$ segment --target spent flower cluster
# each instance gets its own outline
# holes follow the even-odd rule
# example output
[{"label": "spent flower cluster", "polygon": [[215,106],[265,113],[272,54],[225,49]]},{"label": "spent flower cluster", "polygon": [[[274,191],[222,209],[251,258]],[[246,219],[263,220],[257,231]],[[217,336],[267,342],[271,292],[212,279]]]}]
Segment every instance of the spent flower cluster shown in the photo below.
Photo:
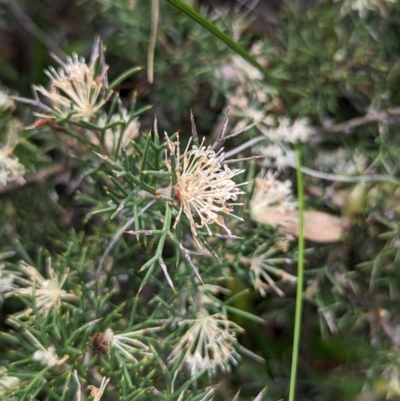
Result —
[{"label": "spent flower cluster", "polygon": [[250,271],[252,275],[254,288],[259,291],[264,298],[267,294],[267,290],[270,286],[279,296],[285,296],[284,292],[280,289],[272,278],[271,274],[278,277],[284,281],[288,281],[294,284],[297,280],[296,277],[277,267],[280,264],[287,264],[292,262],[292,260],[286,257],[276,257],[276,254],[280,253],[284,253],[288,251],[289,241],[287,237],[281,237],[276,240],[275,243],[270,246],[261,245],[255,251],[251,260]]},{"label": "spent flower cluster", "polygon": [[310,124],[307,118],[297,119],[293,121],[286,117],[279,117],[276,126],[267,126],[260,124],[257,127],[269,143],[265,146],[260,146],[254,149],[254,153],[264,157],[262,162],[263,166],[275,168],[281,170],[287,167],[295,167],[295,154],[290,145],[307,142],[315,132],[314,128]]},{"label": "spent flower cluster", "polygon": [[203,309],[197,313],[196,319],[188,319],[181,322],[180,325],[188,325],[189,328],[172,350],[170,358],[170,363],[172,364],[180,359],[181,355],[185,353],[184,362],[189,369],[193,376],[203,368],[207,368],[209,375],[215,374],[218,368],[225,372],[230,370],[230,364],[237,364],[240,356],[234,348],[237,344],[236,333],[242,331],[241,327],[219,314],[210,315],[207,311]]},{"label": "spent flower cluster", "polygon": [[235,176],[240,174],[245,170],[237,169],[232,169],[225,163],[221,161],[223,154],[221,149],[216,153],[211,146],[204,146],[204,139],[199,146],[195,145],[189,150],[191,142],[190,140],[181,160],[179,137],[175,144],[167,137],[168,146],[170,154],[174,159],[176,167],[173,172],[172,164],[167,161],[168,168],[176,177],[176,182],[173,186],[173,192],[174,198],[180,205],[179,213],[175,221],[176,226],[183,212],[189,220],[191,231],[194,238],[199,245],[197,229],[205,227],[209,235],[213,235],[209,225],[215,223],[223,228],[230,237],[231,232],[225,223],[222,214],[233,216],[240,220],[244,220],[233,214],[233,207],[242,203],[233,203],[229,201],[236,201],[239,194],[245,193],[238,187],[248,183],[237,184],[232,180]]},{"label": "spent flower cluster", "polygon": [[291,183],[289,180],[281,181],[276,178],[276,174],[269,170],[265,175],[256,178],[252,197],[250,201],[250,215],[253,220],[262,223],[272,225],[272,226],[283,225],[291,219],[290,212],[296,209],[296,203],[293,198]]},{"label": "spent flower cluster", "polygon": [[[48,278],[44,278],[36,268],[22,261],[20,264],[20,268],[27,278],[28,279],[15,275],[14,278],[14,282],[20,285],[7,294],[8,296],[13,295],[17,295],[30,298],[33,298],[37,310],[39,314],[46,315],[53,309],[58,309],[62,302],[76,302],[78,298],[74,293],[68,293],[62,288],[69,275],[68,270],[60,277],[51,266],[51,262],[48,258],[46,268]],[[31,307],[23,313],[29,315],[32,311]]]},{"label": "spent flower cluster", "polygon": [[[91,120],[101,108],[108,100],[112,93],[108,86],[108,82],[107,73],[108,67],[105,63],[103,52],[103,46],[101,41],[98,37],[94,43],[89,64],[86,63],[85,59],[75,54],[67,57],[65,62],[55,55],[52,55],[61,67],[57,69],[51,66],[45,72],[50,79],[50,88],[48,89],[39,85],[33,85],[35,100],[16,97],[15,100],[34,105],[45,112],[36,115],[46,120],[56,117],[61,118],[71,117],[75,120]],[[40,95],[50,103],[50,106],[40,100]],[[32,126],[35,128],[41,124],[40,120]]]}]

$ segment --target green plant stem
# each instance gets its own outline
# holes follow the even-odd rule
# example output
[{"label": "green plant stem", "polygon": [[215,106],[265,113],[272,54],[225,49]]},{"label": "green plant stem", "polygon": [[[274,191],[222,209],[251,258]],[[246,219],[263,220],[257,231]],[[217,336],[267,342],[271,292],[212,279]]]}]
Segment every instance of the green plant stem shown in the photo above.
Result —
[{"label": "green plant stem", "polygon": [[125,80],[130,76],[144,68],[142,67],[134,67],[126,71],[120,75],[111,83],[110,84],[108,88],[110,90],[112,90]]},{"label": "green plant stem", "polygon": [[300,145],[296,145],[296,176],[297,184],[298,206],[298,264],[296,296],[295,319],[294,334],[291,369],[289,395],[289,401],[294,401],[295,397],[297,374],[299,351],[301,325],[303,297],[304,256],[304,237],[303,233],[304,229],[304,189],[303,176],[301,170],[301,152]]}]

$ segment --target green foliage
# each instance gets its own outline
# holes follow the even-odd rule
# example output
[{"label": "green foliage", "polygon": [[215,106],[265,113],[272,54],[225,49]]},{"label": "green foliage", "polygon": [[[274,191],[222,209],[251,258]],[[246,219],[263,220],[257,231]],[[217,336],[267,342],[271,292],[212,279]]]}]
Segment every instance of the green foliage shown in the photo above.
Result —
[{"label": "green foliage", "polygon": [[[0,399],[9,400],[105,401],[110,400],[238,400],[237,389],[242,388],[240,399],[359,400],[367,393],[376,400],[400,397],[398,297],[399,221],[399,50],[400,15],[396,1],[284,1],[266,17],[262,2],[253,11],[239,5],[218,7],[213,2],[163,1],[80,0],[62,17],[56,1],[40,5],[22,1],[6,3],[0,22],[11,32],[0,60],[0,77],[7,87],[0,87],[0,308]],[[147,82],[151,20],[156,7],[160,7],[154,55],[154,83]],[[16,48],[28,48],[23,69],[11,49]],[[86,60],[65,57],[62,52],[86,55]],[[13,23],[15,19],[26,22],[27,32]],[[28,95],[31,82],[34,96]]]}]

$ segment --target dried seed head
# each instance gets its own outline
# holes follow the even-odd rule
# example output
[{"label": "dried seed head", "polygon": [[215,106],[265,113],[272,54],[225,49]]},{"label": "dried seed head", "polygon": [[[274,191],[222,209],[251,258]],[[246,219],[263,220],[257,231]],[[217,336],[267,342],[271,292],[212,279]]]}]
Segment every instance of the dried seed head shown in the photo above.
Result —
[{"label": "dried seed head", "polygon": [[[193,145],[189,151],[190,141],[181,159],[179,148],[179,136],[176,144],[167,137],[168,145],[171,157],[175,158],[176,168],[174,172],[177,180],[174,186],[174,199],[180,203],[180,210],[174,226],[179,222],[182,211],[188,218],[193,236],[197,242],[197,229],[205,226],[210,236],[212,233],[209,226],[214,223],[222,227],[231,236],[231,232],[227,227],[221,214],[229,215],[241,219],[233,214],[233,206],[241,204],[229,202],[237,200],[238,195],[245,193],[238,188],[246,183],[237,185],[232,178],[245,170],[231,169],[221,162],[222,150],[216,153],[210,146],[204,147],[204,138],[200,146]],[[167,165],[171,172],[171,165],[168,161]]]},{"label": "dried seed head", "polygon": [[106,335],[106,333],[95,333],[92,337],[91,341],[95,352],[99,354],[103,354],[107,352],[109,350],[110,346],[109,336]]}]

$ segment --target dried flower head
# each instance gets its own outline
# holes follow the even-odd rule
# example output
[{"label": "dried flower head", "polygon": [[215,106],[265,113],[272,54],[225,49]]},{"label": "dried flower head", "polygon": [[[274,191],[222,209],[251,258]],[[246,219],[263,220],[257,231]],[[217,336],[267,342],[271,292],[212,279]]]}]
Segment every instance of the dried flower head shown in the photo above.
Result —
[{"label": "dried flower head", "polygon": [[122,356],[133,362],[137,362],[137,359],[133,355],[133,353],[139,353],[142,355],[153,355],[149,352],[145,352],[149,350],[149,347],[139,340],[141,338],[148,333],[161,330],[161,327],[153,327],[155,328],[150,328],[133,331],[119,334],[115,334],[111,329],[107,329],[104,333],[98,333],[98,341],[102,334],[102,339],[101,343],[104,344],[104,343],[108,344],[108,348],[113,348],[117,352],[121,353]]},{"label": "dried flower head", "polygon": [[90,395],[95,398],[93,398],[93,401],[100,401],[104,393],[106,387],[110,380],[110,378],[103,377],[101,383],[100,388],[98,388],[92,385],[90,385],[86,388],[90,391]]},{"label": "dried flower head", "polygon": [[[104,60],[102,44],[98,37],[94,43],[89,64],[86,64],[84,58],[80,57],[76,54],[67,57],[65,62],[60,59],[56,56],[52,55],[55,60],[59,63],[60,67],[58,70],[51,66],[44,72],[50,77],[50,88],[49,90],[41,86],[34,85],[35,100],[15,97],[16,100],[34,105],[43,110],[46,114],[36,114],[42,118],[47,118],[53,114],[63,117],[71,116],[71,118],[88,120],[92,118],[102,106],[106,103],[112,93],[108,88],[107,72],[108,68]],[[50,107],[40,101],[40,94],[50,102]]]},{"label": "dried flower head", "polygon": [[[222,150],[215,152],[210,146],[204,147],[204,139],[199,147],[194,144],[189,151],[190,140],[181,160],[179,146],[179,137],[175,144],[167,137],[168,145],[171,155],[175,159],[176,167],[175,171],[176,177],[176,182],[174,186],[174,199],[180,203],[180,209],[175,222],[176,227],[182,212],[186,215],[189,221],[193,237],[200,246],[197,237],[197,228],[206,227],[208,234],[212,235],[209,225],[215,223],[224,228],[228,235],[232,236],[231,232],[225,224],[222,214],[233,216],[240,220],[244,220],[232,213],[234,205],[242,205],[238,203],[229,203],[230,199],[236,201],[238,195],[245,193],[238,188],[245,183],[237,185],[232,178],[245,170],[231,169],[225,164],[220,161],[223,155]],[[168,169],[172,170],[171,164],[167,162]],[[197,223],[194,218],[199,219]]]},{"label": "dried flower head", "polygon": [[185,320],[179,324],[189,324],[190,327],[171,351],[170,362],[173,363],[179,359],[184,352],[185,354],[183,361],[190,369],[192,376],[202,369],[207,367],[209,375],[215,374],[218,368],[225,372],[230,370],[230,363],[237,364],[239,356],[234,347],[237,341],[235,332],[243,330],[238,325],[219,314],[209,315],[204,309],[197,314],[197,319]]},{"label": "dried flower head", "polygon": [[289,241],[287,237],[279,237],[272,246],[268,247],[262,245],[257,248],[251,260],[250,270],[252,274],[252,280],[255,289],[259,291],[262,296],[266,296],[266,291],[270,286],[279,296],[284,296],[283,291],[276,285],[275,281],[271,278],[270,273],[278,277],[284,281],[289,281],[293,283],[297,281],[296,277],[277,267],[278,264],[287,263],[293,262],[290,258],[274,257],[277,253],[283,253],[288,251]]},{"label": "dried flower head", "polygon": [[252,198],[250,202],[250,214],[252,219],[258,222],[275,226],[276,225],[284,225],[290,218],[288,216],[288,212],[295,209],[296,205],[293,199],[290,181],[282,182],[275,178],[275,174],[270,171],[269,170],[265,176],[256,178],[255,182],[255,186]]},{"label": "dried flower head", "polygon": [[5,144],[0,144],[0,186],[3,186],[10,182],[15,182],[19,184],[24,184],[25,182],[23,175],[25,174],[25,170],[24,166],[20,163],[17,157],[13,154],[15,147],[17,143],[17,133],[19,125],[15,123],[10,126],[7,136]]},{"label": "dried flower head", "polygon": [[[12,294],[25,296],[25,297],[34,297],[35,306],[40,314],[44,315],[48,314],[50,310],[59,308],[63,301],[76,301],[78,297],[74,294],[68,293],[64,290],[62,288],[68,276],[68,270],[59,278],[50,264],[50,259],[48,259],[46,268],[48,279],[46,279],[39,273],[37,269],[24,262],[19,263],[24,274],[29,278],[28,280],[18,277],[16,279],[17,283],[27,287],[23,288],[18,288],[11,292]],[[33,311],[29,309],[24,313],[28,314]]]}]

